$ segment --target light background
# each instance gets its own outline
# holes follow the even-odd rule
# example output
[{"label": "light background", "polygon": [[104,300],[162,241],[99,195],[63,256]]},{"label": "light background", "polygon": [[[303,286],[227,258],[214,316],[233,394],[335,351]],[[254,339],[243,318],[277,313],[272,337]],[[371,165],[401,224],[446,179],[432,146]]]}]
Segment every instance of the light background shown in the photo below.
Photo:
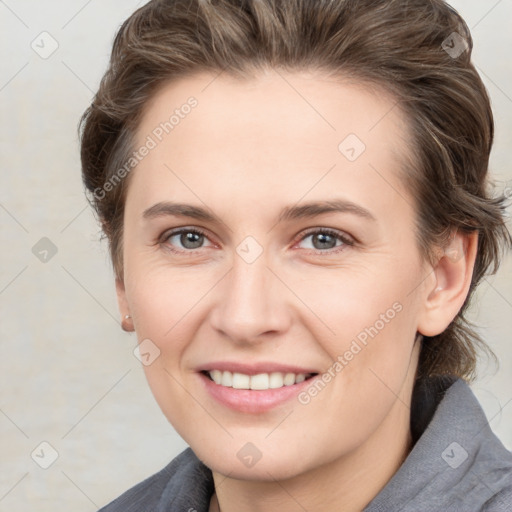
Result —
[{"label": "light background", "polygon": [[[186,447],[160,411],[148,387],[140,364],[133,354],[136,338],[120,330],[112,273],[105,242],[99,242],[99,229],[85,199],[81,183],[76,130],[78,119],[91,100],[106,66],[113,36],[123,20],[141,4],[140,0],[60,0],[0,0],[0,107],[1,111],[0,138],[1,178],[0,198],[1,254],[0,285],[1,329],[0,366],[0,511],[93,511],[161,468]],[[500,188],[512,191],[510,144],[512,137],[512,33],[512,0],[459,0],[452,2],[470,25],[475,42],[474,58],[491,95],[498,129],[491,166]],[[512,373],[510,333],[512,310],[512,266],[510,255],[497,275],[483,282],[472,315],[502,363],[496,374],[482,366],[482,376],[473,387],[495,431],[508,449],[512,449]],[[46,470],[36,465],[30,454],[45,440],[58,451],[58,459]],[[31,48],[32,41],[40,44],[42,31],[48,31],[60,47],[45,60]],[[32,252],[33,246],[43,237],[49,238],[59,251],[44,264]],[[51,452],[43,447],[44,460]]]}]

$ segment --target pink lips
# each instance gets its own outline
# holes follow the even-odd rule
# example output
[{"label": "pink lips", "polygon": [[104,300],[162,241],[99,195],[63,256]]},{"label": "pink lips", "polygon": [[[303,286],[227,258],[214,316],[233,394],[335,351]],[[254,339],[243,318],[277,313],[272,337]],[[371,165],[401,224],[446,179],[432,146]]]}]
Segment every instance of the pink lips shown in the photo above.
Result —
[{"label": "pink lips", "polygon": [[198,368],[198,374],[204,387],[211,397],[223,405],[235,411],[255,414],[264,412],[283,404],[297,395],[301,390],[310,385],[314,377],[309,378],[302,382],[276,389],[260,390],[234,389],[217,384],[204,373],[213,370],[227,371],[252,375],[274,372],[304,374],[319,373],[313,369],[273,363],[258,363],[250,365],[241,363],[215,362]]}]

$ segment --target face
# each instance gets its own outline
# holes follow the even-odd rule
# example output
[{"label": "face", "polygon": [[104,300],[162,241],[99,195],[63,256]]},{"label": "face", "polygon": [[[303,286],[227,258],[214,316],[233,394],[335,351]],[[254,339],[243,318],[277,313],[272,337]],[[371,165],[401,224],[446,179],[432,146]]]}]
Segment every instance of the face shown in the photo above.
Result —
[{"label": "face", "polygon": [[[399,176],[407,153],[405,121],[390,97],[356,84],[300,73],[278,74],[270,70],[245,83],[226,76],[196,75],[168,85],[149,103],[138,131],[136,147],[151,146],[130,176],[124,220],[124,282],[118,284],[119,302],[131,315],[146,358],[145,372],[152,391],[165,416],[200,458],[215,471],[241,479],[287,478],[348,457],[409,416],[408,401],[417,360],[415,340],[425,296],[425,268],[415,240],[414,205]],[[215,383],[205,374],[209,369],[221,383]],[[164,124],[174,112],[172,126]]]}]

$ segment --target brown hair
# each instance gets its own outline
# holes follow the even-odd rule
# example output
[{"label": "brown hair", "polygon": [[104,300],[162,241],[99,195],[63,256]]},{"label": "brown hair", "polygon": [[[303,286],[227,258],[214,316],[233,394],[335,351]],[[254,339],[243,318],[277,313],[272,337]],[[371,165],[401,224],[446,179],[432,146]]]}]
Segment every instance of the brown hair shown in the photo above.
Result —
[{"label": "brown hair", "polygon": [[478,252],[470,290],[461,311],[446,330],[438,336],[424,338],[417,375],[452,374],[471,380],[475,375],[477,347],[492,354],[465,315],[472,292],[485,274],[497,272],[501,249],[512,244],[512,239],[503,219],[505,197],[490,198],[487,171],[494,132],[493,117],[486,89],[470,60],[473,43],[468,27],[455,10],[440,0],[153,0],[139,9],[124,22],[115,38],[110,63],[93,102],[81,119],[81,152],[83,179],[108,240],[116,276],[121,278],[123,273],[122,238],[124,203],[129,179],[119,180],[118,171],[130,157],[137,128],[145,106],[159,88],[173,80],[199,71],[226,72],[239,78],[250,77],[252,71],[269,67],[291,70],[322,70],[337,76],[350,76],[363,83],[375,84],[388,90],[399,103],[411,126],[411,146],[414,168],[404,172],[404,179],[417,205],[417,232],[418,244],[425,258],[433,262],[433,247],[444,245],[453,229],[465,232],[479,231]]}]

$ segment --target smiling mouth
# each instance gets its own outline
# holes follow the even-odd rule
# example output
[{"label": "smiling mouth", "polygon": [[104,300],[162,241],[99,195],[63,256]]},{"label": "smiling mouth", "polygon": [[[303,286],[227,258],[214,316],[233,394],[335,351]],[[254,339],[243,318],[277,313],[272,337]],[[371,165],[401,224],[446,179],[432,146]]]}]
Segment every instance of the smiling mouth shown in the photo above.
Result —
[{"label": "smiling mouth", "polygon": [[278,372],[262,373],[251,375],[235,372],[215,370],[208,371],[204,370],[200,372],[216,384],[223,387],[236,389],[251,390],[262,390],[276,389],[297,384],[310,379],[319,374],[317,373],[310,373],[306,374],[302,373],[290,373]]}]

